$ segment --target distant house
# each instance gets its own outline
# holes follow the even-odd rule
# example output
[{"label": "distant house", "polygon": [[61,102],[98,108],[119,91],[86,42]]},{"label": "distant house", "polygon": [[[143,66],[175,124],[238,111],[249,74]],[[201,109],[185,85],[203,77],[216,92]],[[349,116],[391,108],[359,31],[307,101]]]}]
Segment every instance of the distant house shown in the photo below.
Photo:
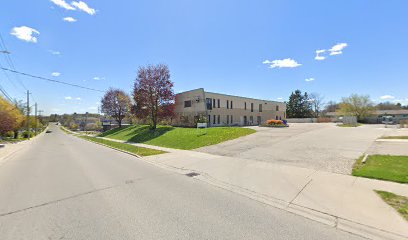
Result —
[{"label": "distant house", "polygon": [[[372,115],[366,118],[365,120],[367,123],[376,124],[382,123],[388,119],[392,119],[393,123],[399,124],[398,123],[402,120],[408,120],[408,110],[406,109],[402,109],[398,110],[378,110],[374,111]],[[341,116],[334,112],[329,112],[325,114],[327,115],[325,116],[332,117],[336,117]]]},{"label": "distant house", "polygon": [[257,99],[230,95],[204,91],[203,87],[194,90],[183,92],[176,95],[175,108],[176,117],[173,120],[173,124],[184,126],[193,126],[200,116],[206,118],[209,126],[219,126],[238,125],[242,126],[251,125],[259,125],[267,120],[274,119],[282,120],[286,118],[286,104],[281,102]]}]

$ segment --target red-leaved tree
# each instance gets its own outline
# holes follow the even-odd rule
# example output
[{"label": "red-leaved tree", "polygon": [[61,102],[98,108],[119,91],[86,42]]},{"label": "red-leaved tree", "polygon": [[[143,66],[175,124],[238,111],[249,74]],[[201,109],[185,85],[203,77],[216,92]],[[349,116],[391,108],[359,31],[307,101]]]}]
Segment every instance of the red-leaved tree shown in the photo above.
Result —
[{"label": "red-leaved tree", "polygon": [[174,100],[175,96],[173,90],[173,83],[170,79],[170,72],[167,65],[160,64],[158,65],[150,65],[146,67],[139,67],[138,74],[134,86],[133,96],[135,103],[134,111],[137,117],[142,118],[149,118],[151,129],[156,129],[158,120],[172,117],[174,114]]},{"label": "red-leaved tree", "polygon": [[102,112],[110,116],[115,119],[118,123],[119,127],[123,126],[122,125],[122,120],[130,113],[131,105],[131,101],[129,96],[123,91],[119,89],[114,89],[110,88],[105,94],[101,101],[101,104]]}]

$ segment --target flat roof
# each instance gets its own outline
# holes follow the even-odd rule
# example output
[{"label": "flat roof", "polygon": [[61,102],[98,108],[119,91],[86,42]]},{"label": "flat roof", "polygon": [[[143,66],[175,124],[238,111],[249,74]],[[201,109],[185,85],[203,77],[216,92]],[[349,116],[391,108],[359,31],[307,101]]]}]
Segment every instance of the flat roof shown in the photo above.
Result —
[{"label": "flat roof", "polygon": [[227,96],[240,98],[252,100],[262,101],[278,103],[284,104],[284,102],[277,101],[271,100],[259,99],[247,97],[240,96],[227,94],[221,93],[209,92],[204,90],[204,88],[198,88],[196,89],[190,90],[178,93],[176,95],[185,93],[199,90],[203,90],[205,94],[206,93],[215,94]]}]

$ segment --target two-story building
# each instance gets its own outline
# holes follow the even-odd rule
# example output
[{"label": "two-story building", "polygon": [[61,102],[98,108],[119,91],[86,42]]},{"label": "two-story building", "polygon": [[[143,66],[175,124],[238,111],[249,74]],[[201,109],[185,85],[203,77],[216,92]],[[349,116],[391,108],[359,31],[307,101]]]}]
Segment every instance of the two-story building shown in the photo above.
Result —
[{"label": "two-story building", "polygon": [[282,120],[286,118],[286,104],[282,102],[263,100],[230,95],[210,92],[207,92],[202,88],[197,89],[176,94],[175,109],[176,117],[174,120],[175,125],[188,126],[194,126],[197,119],[201,116],[205,116],[210,127],[211,126],[215,126],[238,125],[242,126],[249,125],[259,125],[270,119],[277,119]]}]

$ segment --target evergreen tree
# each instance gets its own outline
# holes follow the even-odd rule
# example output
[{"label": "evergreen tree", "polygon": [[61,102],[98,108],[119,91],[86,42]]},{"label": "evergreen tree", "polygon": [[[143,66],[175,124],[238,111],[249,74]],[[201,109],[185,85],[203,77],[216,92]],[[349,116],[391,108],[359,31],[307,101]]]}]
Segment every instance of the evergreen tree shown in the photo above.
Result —
[{"label": "evergreen tree", "polygon": [[287,117],[290,118],[307,118],[312,117],[312,105],[309,99],[307,92],[305,92],[302,96],[302,92],[299,90],[297,90],[291,94],[287,103]]}]

